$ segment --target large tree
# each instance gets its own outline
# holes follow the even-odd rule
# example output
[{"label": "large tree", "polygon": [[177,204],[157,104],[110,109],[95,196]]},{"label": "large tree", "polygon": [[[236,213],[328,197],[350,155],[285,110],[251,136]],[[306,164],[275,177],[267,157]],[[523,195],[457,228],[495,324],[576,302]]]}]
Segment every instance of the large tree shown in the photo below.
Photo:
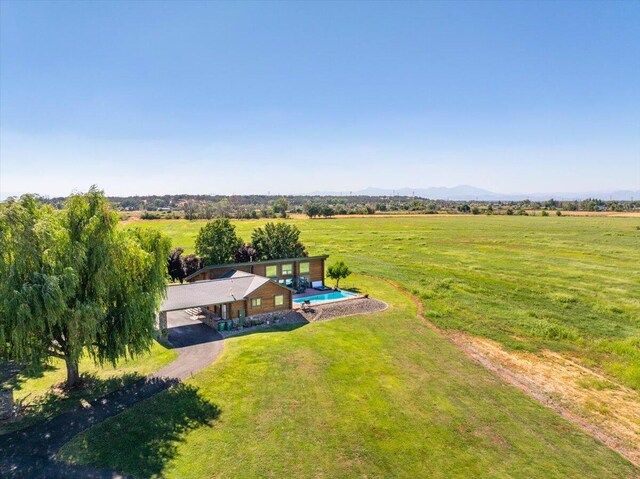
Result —
[{"label": "large tree", "polygon": [[201,257],[205,265],[209,265],[230,263],[235,261],[235,254],[243,244],[241,240],[235,233],[235,226],[232,225],[228,218],[218,218],[202,227],[196,239],[195,245],[198,256]]},{"label": "large tree", "polygon": [[255,249],[251,245],[247,244],[243,244],[235,254],[235,260],[237,263],[257,261],[257,253]]},{"label": "large tree", "polygon": [[189,276],[199,270],[203,267],[203,261],[194,254],[190,254],[181,259],[185,274],[185,277]]},{"label": "large tree", "polygon": [[274,201],[273,205],[273,209],[276,214],[277,214],[282,218],[286,218],[287,216],[287,211],[289,207],[289,205],[288,200],[284,197],[282,197]]},{"label": "large tree", "polygon": [[0,205],[0,354],[5,358],[40,367],[54,356],[66,362],[68,386],[77,386],[80,378],[78,368],[81,355],[88,354],[99,364],[110,363],[115,365],[119,359],[148,351],[152,343],[157,312],[165,293],[166,264],[170,241],[155,230],[117,228],[118,217],[101,191],[93,187],[88,193],[70,196],[62,212],[41,204],[29,195]]},{"label": "large tree", "polygon": [[180,281],[182,284],[184,279],[187,276],[184,265],[183,259],[181,255],[184,251],[184,249],[179,247],[172,250],[169,256],[167,266],[168,274],[172,281]]},{"label": "large tree", "polygon": [[257,227],[252,234],[252,245],[259,260],[267,260],[308,256],[304,246],[299,240],[300,230],[294,225],[290,225],[281,222],[279,223],[267,223],[263,228]]}]

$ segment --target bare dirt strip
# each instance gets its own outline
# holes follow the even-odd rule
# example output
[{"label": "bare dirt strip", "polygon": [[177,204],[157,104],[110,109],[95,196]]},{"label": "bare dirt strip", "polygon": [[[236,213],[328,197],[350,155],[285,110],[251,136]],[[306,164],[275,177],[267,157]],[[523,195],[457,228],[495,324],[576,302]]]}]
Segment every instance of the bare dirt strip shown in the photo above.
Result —
[{"label": "bare dirt strip", "polygon": [[617,383],[567,356],[550,351],[543,351],[538,354],[516,351],[508,351],[496,342],[457,331],[449,331],[438,328],[424,316],[424,307],[421,301],[397,283],[387,280],[391,285],[411,296],[417,307],[417,318],[451,341],[470,357],[534,399],[558,413],[598,440],[626,458],[636,466],[640,468],[640,393]]}]

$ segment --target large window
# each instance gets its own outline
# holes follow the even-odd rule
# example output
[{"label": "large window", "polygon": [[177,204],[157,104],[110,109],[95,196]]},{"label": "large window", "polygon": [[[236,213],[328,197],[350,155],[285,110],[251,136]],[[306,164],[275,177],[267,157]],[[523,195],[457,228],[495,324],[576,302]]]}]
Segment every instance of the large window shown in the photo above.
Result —
[{"label": "large window", "polygon": [[262,299],[260,298],[253,298],[251,301],[252,308],[253,307],[260,307],[262,303]]},{"label": "large window", "polygon": [[275,306],[282,306],[284,303],[284,295],[280,294],[281,295],[276,295],[274,298],[274,302]]},{"label": "large window", "polygon": [[276,264],[271,266],[266,266],[266,276],[271,278],[274,277],[278,277],[277,268]]},{"label": "large window", "polygon": [[293,264],[291,263],[287,263],[289,264],[282,264],[281,269],[282,267],[282,274],[283,276],[290,275],[288,276],[293,275]]},{"label": "large window", "polygon": [[308,262],[303,262],[299,263],[299,270],[300,274],[309,273],[310,271],[310,263]]}]

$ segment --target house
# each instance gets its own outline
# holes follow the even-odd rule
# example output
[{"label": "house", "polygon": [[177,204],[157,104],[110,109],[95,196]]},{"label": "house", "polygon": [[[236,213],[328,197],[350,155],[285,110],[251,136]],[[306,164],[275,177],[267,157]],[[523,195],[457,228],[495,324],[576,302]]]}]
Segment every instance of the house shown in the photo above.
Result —
[{"label": "house", "polygon": [[293,290],[268,278],[241,271],[231,270],[226,272],[224,276],[216,279],[197,281],[185,284],[173,285],[168,286],[166,290],[167,296],[160,309],[158,319],[161,336],[166,336],[167,324],[167,312],[178,311],[196,308],[201,310],[203,314],[203,322],[217,329],[220,322],[232,320],[242,325],[246,318],[268,318],[283,314],[292,309],[292,302]]},{"label": "house", "polygon": [[317,285],[324,285],[325,261],[329,255],[322,255],[320,256],[315,256],[281,259],[250,262],[214,265],[205,267],[186,277],[186,282],[195,282],[220,278],[231,271],[241,271],[264,277],[283,284],[289,284],[295,278],[301,278],[310,284]]},{"label": "house", "polygon": [[287,287],[265,277],[241,271],[234,270],[226,273],[223,277],[215,279],[198,281],[179,285],[171,285],[167,287],[167,296],[160,310],[165,312],[195,308],[204,308],[209,311],[210,315],[224,320],[237,319],[292,309],[292,299],[293,291]]}]

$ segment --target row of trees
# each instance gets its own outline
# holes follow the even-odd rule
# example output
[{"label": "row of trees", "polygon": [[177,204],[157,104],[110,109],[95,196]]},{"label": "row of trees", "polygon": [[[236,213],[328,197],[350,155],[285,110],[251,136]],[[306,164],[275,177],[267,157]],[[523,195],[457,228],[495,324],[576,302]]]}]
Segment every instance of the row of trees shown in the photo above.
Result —
[{"label": "row of trees", "polygon": [[205,265],[264,260],[306,256],[307,252],[303,244],[299,241],[300,231],[296,226],[283,223],[267,223],[262,227],[255,228],[251,236],[251,243],[246,243],[236,234],[235,227],[227,218],[218,218],[202,227],[196,239],[195,245],[197,255],[203,260]]},{"label": "row of trees", "polygon": [[[165,195],[161,196],[109,197],[115,209],[125,212],[135,210],[144,211],[143,218],[152,219],[164,217],[195,219],[212,219],[216,217],[248,219],[284,217],[292,213],[307,214],[311,211],[313,216],[323,216],[357,214],[369,214],[377,212],[400,212],[426,214],[459,212],[459,207],[465,204],[482,209],[492,205],[497,215],[509,208],[515,210],[528,209],[599,211],[628,211],[640,209],[640,200],[635,198],[623,201],[592,198],[581,200],[559,200],[553,199],[538,201],[531,200],[507,201],[471,201],[441,200],[407,196],[374,196],[354,195],[314,196],[292,195],[280,197],[265,195]],[[53,205],[60,210],[65,204],[66,198],[40,198],[44,203]]]},{"label": "row of trees", "polygon": [[184,248],[175,248],[168,257],[168,273],[172,280],[182,282],[184,278],[206,265],[234,263],[307,256],[306,247],[299,241],[300,231],[296,226],[283,223],[268,223],[261,227],[256,228],[252,233],[250,243],[245,243],[237,234],[234,226],[228,218],[220,218],[209,222],[201,228],[196,239],[195,246],[197,256],[192,254],[183,257]]},{"label": "row of trees", "polygon": [[110,363],[115,365],[120,358],[148,352],[155,334],[156,315],[165,294],[166,262],[170,247],[170,240],[153,229],[118,228],[119,214],[111,210],[110,203],[101,191],[93,187],[85,194],[76,194],[68,198],[62,210],[58,211],[30,196],[0,203],[0,357],[4,360],[12,360],[36,369],[42,366],[52,357],[63,359],[66,364],[68,387],[77,386],[80,380],[79,359],[85,352],[99,364]]}]

